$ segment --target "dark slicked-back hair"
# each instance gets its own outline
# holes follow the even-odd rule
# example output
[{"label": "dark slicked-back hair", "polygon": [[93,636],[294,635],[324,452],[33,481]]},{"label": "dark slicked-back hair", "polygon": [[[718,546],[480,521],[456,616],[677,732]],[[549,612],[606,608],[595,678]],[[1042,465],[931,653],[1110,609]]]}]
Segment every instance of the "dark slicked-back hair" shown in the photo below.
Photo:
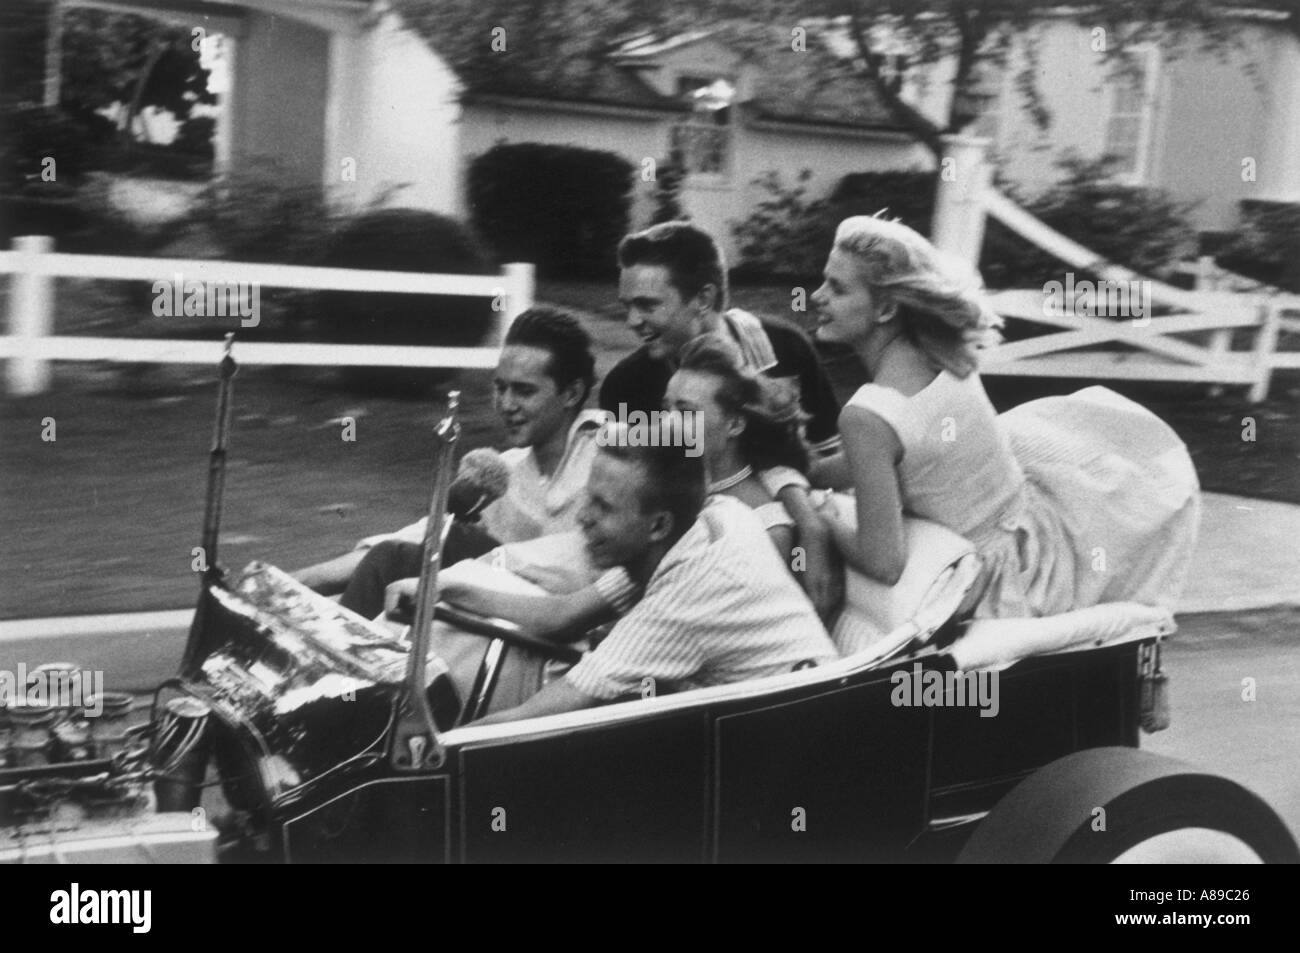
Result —
[{"label": "dark slicked-back hair", "polygon": [[684,301],[691,299],[710,283],[715,287],[712,309],[719,312],[727,306],[728,293],[726,268],[721,251],[711,235],[688,222],[666,222],[626,236],[618,246],[618,261],[621,269],[637,265],[663,266],[667,269],[670,282]]},{"label": "dark slicked-back hair", "polygon": [[[673,542],[681,537],[697,519],[706,499],[707,491],[706,478],[702,455],[689,456],[684,446],[628,446],[626,440],[614,438],[601,443],[600,451],[618,460],[628,462],[640,469],[644,477],[640,504],[642,514],[660,510],[668,511],[673,519]],[[610,424],[612,434],[617,434],[620,425]]]},{"label": "dark slicked-back hair", "polygon": [[536,306],[521,313],[510,326],[503,344],[533,347],[547,351],[550,355],[548,374],[561,389],[576,380],[582,382],[584,402],[594,385],[595,377],[595,364],[590,336],[576,316],[562,309],[543,306]]}]

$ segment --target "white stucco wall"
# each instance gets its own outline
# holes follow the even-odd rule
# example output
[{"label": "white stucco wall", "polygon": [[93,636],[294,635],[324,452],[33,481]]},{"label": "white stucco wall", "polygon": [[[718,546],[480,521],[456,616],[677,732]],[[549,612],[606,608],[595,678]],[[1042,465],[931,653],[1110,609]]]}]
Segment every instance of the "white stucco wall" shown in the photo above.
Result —
[{"label": "white stucco wall", "polygon": [[[360,33],[337,35],[333,45],[334,67],[331,146],[324,166],[326,181],[341,200],[357,205],[366,203],[393,186],[404,185],[387,200],[387,205],[422,208],[460,217],[462,213],[460,170],[458,85],[454,74],[418,35],[404,29],[396,16],[386,15]],[[347,166],[355,169],[355,182],[343,178]]]},{"label": "white stucco wall", "polygon": [[[1239,201],[1250,197],[1295,201],[1300,192],[1300,62],[1300,42],[1273,28],[1242,21],[1236,29],[1240,47],[1226,51],[1223,61],[1214,54],[1189,49],[1176,56],[1162,46],[1153,97],[1149,149],[1134,181],[1166,189],[1181,200],[1198,203],[1191,216],[1201,229],[1231,228],[1237,219]],[[1071,150],[1091,159],[1104,153],[1113,93],[1105,53],[1093,52],[1091,31],[1066,19],[1042,22],[1020,40],[1036,46],[1042,68],[1038,83],[1053,122],[1042,132],[1031,121],[1020,94],[1010,91],[1010,76],[1006,77],[995,146],[1007,178],[1033,191],[1060,179],[1055,160]],[[1242,158],[1256,159],[1257,181],[1242,181]],[[1013,73],[1024,61],[1022,55],[1015,57],[1008,70]]]},{"label": "white stucco wall", "polygon": [[235,48],[236,71],[233,78],[230,142],[232,164],[236,167],[245,166],[257,156],[273,158],[288,176],[304,181],[316,181],[321,173],[324,151],[325,86],[327,81],[329,38],[327,31],[290,19],[250,10]]},{"label": "white stucco wall", "polygon": [[316,25],[253,9],[232,52],[235,69],[231,100],[230,149],[236,168],[258,155],[272,156],[295,178],[323,182],[333,200],[346,207],[363,207],[392,186],[407,185],[387,198],[388,205],[424,208],[452,215],[462,214],[455,77],[443,61],[391,14],[368,23],[361,14],[332,13]]},{"label": "white stucco wall", "polygon": [[[1300,201],[1300,42],[1276,30],[1249,25],[1241,33],[1244,49],[1231,51],[1225,62],[1203,56],[1170,63],[1168,110],[1163,139],[1162,160],[1153,180],[1177,195],[1203,202],[1195,215],[1204,228],[1229,228],[1236,222],[1239,201],[1253,199]],[[1243,159],[1254,160],[1254,181],[1243,177]],[[1253,80],[1246,71],[1252,64],[1258,75]]]}]

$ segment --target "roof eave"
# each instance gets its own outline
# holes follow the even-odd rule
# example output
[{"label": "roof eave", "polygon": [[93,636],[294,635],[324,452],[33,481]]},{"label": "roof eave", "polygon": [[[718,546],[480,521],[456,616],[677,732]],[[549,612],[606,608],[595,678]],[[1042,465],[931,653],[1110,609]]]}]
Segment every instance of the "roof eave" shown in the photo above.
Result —
[{"label": "roof eave", "polygon": [[659,119],[669,116],[685,114],[689,110],[675,105],[654,106],[649,104],[636,106],[619,103],[549,97],[536,97],[486,92],[468,92],[462,96],[462,104],[469,106],[477,105],[500,106],[511,108],[538,109],[555,112],[562,112],[605,115],[618,115],[626,118]]}]

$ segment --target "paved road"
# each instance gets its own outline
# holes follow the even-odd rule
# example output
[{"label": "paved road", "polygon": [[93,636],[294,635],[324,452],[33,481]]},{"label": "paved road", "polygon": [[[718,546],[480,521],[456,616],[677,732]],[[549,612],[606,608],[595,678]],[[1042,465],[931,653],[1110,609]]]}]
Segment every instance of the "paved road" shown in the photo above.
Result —
[{"label": "paved road", "polygon": [[[1164,668],[1170,679],[1172,721],[1169,730],[1141,738],[1143,748],[1203,766],[1241,782],[1268,801],[1300,840],[1300,610],[1285,609],[1242,614],[1221,614],[1186,617],[1180,620],[1180,632],[1164,648]],[[1254,679],[1255,700],[1244,699],[1245,679]]]}]

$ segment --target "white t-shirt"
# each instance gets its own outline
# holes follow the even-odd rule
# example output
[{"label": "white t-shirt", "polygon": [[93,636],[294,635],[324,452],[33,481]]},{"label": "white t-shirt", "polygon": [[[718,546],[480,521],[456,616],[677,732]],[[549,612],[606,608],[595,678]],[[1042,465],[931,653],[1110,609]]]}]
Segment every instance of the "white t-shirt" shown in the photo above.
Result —
[{"label": "white t-shirt", "polygon": [[[596,436],[607,415],[600,410],[583,410],[576,418],[569,431],[565,452],[554,472],[548,478],[540,473],[532,447],[510,449],[500,454],[510,472],[509,486],[505,495],[485,508],[480,518],[484,529],[502,543],[511,543],[575,530],[586,484],[597,449]],[[387,540],[420,543],[424,538],[426,519],[422,519],[394,533],[367,537],[358,544],[358,548],[365,548]]]}]

